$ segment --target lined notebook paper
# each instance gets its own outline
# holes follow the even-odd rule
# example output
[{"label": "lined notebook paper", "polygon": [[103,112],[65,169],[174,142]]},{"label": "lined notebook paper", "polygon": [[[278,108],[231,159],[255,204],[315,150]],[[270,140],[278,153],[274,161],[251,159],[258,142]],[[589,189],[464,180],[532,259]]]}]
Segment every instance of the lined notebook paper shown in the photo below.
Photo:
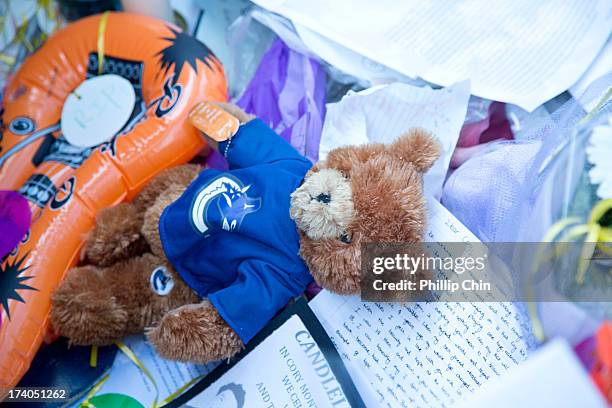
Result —
[{"label": "lined notebook paper", "polygon": [[[497,302],[476,303],[460,302],[418,303],[364,303],[357,296],[347,297],[323,291],[311,301],[310,305],[332,339],[368,407],[448,407],[467,398],[484,383],[503,374],[507,370],[525,359],[529,350],[535,346],[526,316],[519,307],[511,303]],[[428,202],[429,212],[429,228],[426,239],[431,242],[476,241],[476,237],[434,199]]]}]

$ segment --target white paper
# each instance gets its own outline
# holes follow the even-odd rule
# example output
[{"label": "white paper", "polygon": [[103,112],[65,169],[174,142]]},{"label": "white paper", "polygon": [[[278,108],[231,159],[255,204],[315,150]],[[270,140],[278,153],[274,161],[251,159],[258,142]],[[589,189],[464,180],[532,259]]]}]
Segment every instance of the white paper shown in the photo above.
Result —
[{"label": "white paper", "polygon": [[259,408],[264,407],[328,407],[349,408],[350,406],[328,364],[299,317],[294,315],[271,335],[204,391],[188,403],[189,407],[206,408],[229,407]]},{"label": "white paper", "polygon": [[[256,6],[251,12],[252,17],[260,23],[270,29],[292,49],[309,57],[322,59],[329,64],[332,78],[342,81],[357,82],[363,88],[396,82],[402,82],[417,86],[424,86],[428,83],[420,79],[414,79],[367,58],[317,33],[278,14],[273,13]],[[352,78],[346,78],[347,73]]]},{"label": "white paper", "polygon": [[600,99],[611,86],[612,88],[612,83],[610,83],[608,88],[602,87],[600,94],[595,97],[583,98],[585,92],[589,86],[598,79],[607,74],[612,73],[612,38],[611,36],[605,46],[579,81],[570,88],[569,91],[582,105],[589,112],[596,106]]},{"label": "white paper", "polygon": [[460,407],[467,408],[506,408],[527,407],[550,408],[573,408],[577,407],[604,408],[608,406],[589,378],[568,344],[562,340],[555,340],[532,355],[527,361],[511,370],[500,380],[492,381],[484,386],[470,399]]},{"label": "white paper", "polygon": [[411,78],[380,63],[372,60],[341,45],[300,24],[294,23],[295,30],[302,40],[306,47],[318,56],[334,67],[356,78],[367,81],[370,85],[377,85],[395,82],[424,85],[424,81]]},{"label": "white paper", "polygon": [[[158,355],[150,343],[146,341],[143,335],[134,335],[124,339],[124,343],[132,350],[155,379],[159,391],[158,402],[160,402],[175,392],[195,378],[205,375],[215,367],[216,363],[201,365],[165,360]],[[155,388],[149,379],[129,358],[119,351],[111,368],[110,376],[95,396],[114,393],[128,396],[136,400],[146,407],[152,406],[155,396]]]},{"label": "white paper", "polygon": [[[373,303],[361,302],[358,296],[346,297],[323,291],[311,301],[310,305],[332,339],[344,361],[351,376],[368,407],[450,407],[468,397],[484,383],[503,374],[507,370],[526,359],[528,351],[535,345],[526,316],[510,302],[458,303],[445,302],[427,303]],[[435,200],[428,200],[429,225],[426,240],[432,242],[477,242],[477,238],[451,214]]]},{"label": "white paper", "polygon": [[122,129],[129,119],[134,109],[136,94],[130,81],[118,75],[106,74],[88,79],[79,85],[74,91],[69,94],[64,103],[61,115],[61,130],[65,138],[72,146],[88,148],[96,146],[109,140]]},{"label": "white paper", "polygon": [[612,29],[612,2],[605,0],[582,1],[533,0],[475,0],[468,2],[445,1],[343,0],[254,0],[258,5],[280,14],[303,26],[368,58],[411,77],[420,77],[432,83],[445,86],[471,78],[473,94],[484,98],[516,104],[529,111],[569,88],[581,77],[604,45]]},{"label": "white paper", "polygon": [[390,143],[413,127],[420,127],[430,132],[439,142],[442,148],[442,155],[424,177],[425,194],[438,197],[466,114],[470,91],[469,82],[462,82],[449,87],[436,90],[426,87],[416,87],[401,83],[396,83],[367,89],[358,93],[348,93],[340,102],[327,105],[327,111],[320,143],[319,158],[323,161],[331,149],[346,145],[355,145],[373,142]]}]

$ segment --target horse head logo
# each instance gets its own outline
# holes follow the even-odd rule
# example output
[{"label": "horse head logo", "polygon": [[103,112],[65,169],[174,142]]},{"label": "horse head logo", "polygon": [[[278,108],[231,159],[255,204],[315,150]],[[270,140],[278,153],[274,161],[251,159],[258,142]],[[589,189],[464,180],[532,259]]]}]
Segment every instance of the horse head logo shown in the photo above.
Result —
[{"label": "horse head logo", "polygon": [[261,198],[254,198],[250,197],[246,194],[251,185],[241,188],[237,188],[229,184],[225,184],[227,191],[222,194],[223,199],[218,200],[218,208],[222,217],[222,228],[227,231],[233,231],[238,228],[239,228],[245,216],[250,213],[257,211],[261,205]]}]

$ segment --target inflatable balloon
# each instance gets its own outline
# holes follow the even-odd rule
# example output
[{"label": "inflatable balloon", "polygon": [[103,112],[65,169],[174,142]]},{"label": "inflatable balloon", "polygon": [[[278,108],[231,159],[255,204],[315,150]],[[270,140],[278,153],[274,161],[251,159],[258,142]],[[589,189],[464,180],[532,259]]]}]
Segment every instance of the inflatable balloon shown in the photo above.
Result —
[{"label": "inflatable balloon", "polygon": [[[26,60],[6,89],[2,121],[4,129],[0,141],[0,190],[17,190],[28,200],[32,214],[32,228],[19,245],[0,265],[0,390],[15,386],[24,373],[46,334],[49,322],[50,295],[68,269],[77,263],[84,239],[93,226],[96,213],[101,209],[133,198],[147,182],[163,169],[189,161],[205,144],[198,132],[185,120],[191,107],[202,99],[222,101],[227,99],[225,76],[221,64],[206,46],[171,24],[148,17],[125,13],[105,13],[75,22],[52,36],[42,48]],[[91,81],[102,76],[118,76],[121,82],[127,80],[133,89],[132,112],[127,112],[125,124],[104,118],[104,97],[111,102],[119,97],[113,88],[99,88],[100,99],[79,107],[79,100],[93,97],[78,94],[84,81]],[[69,122],[84,129],[78,136],[84,142],[74,145],[66,132]],[[121,128],[100,144],[98,128],[112,128],[118,124]],[[69,117],[61,115],[70,100],[76,100],[76,104]]]}]

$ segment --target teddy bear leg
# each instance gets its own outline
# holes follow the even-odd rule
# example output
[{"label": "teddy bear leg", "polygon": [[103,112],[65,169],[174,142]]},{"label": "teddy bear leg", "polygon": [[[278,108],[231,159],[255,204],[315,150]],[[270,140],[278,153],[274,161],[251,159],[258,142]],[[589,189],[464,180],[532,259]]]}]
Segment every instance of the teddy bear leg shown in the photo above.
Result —
[{"label": "teddy bear leg", "polygon": [[140,231],[143,220],[143,215],[133,203],[121,203],[115,206],[101,210],[96,217],[96,225],[85,243],[84,254],[86,261],[94,265],[105,267],[113,264],[121,260],[142,254],[148,250],[148,245],[142,236]]},{"label": "teddy bear leg", "polygon": [[201,363],[206,363],[217,360],[231,357],[245,346],[236,333],[221,317],[213,306],[207,300],[197,304],[185,305],[166,314],[161,321],[158,327],[152,329],[147,332],[147,337],[161,356],[168,359]]},{"label": "teddy bear leg", "polygon": [[121,203],[115,206],[101,210],[97,216],[95,228],[89,236],[84,249],[84,257],[88,263],[100,266],[109,266],[119,261],[141,255],[149,250],[149,245],[141,233],[145,213],[161,194],[171,186],[181,186],[186,187],[197,175],[201,169],[200,166],[188,164],[165,170],[155,177],[131,203]]},{"label": "teddy bear leg", "polygon": [[[99,345],[110,344],[128,334],[140,333],[147,327],[158,324],[167,312],[183,305],[197,302],[199,298],[179,277],[165,259],[148,253],[141,256],[125,260],[106,268],[88,266],[71,269],[52,295],[51,322],[53,327],[58,334],[68,337],[73,344],[86,345],[94,344]],[[156,292],[152,287],[152,280],[161,273],[171,284],[168,291]]]},{"label": "teddy bear leg", "polygon": [[166,190],[162,191],[154,202],[148,207],[144,213],[144,221],[141,230],[142,235],[144,236],[151,249],[151,252],[157,256],[164,257],[165,255],[162,244],[159,231],[159,221],[164,209],[178,199],[183,193],[187,186],[179,184],[175,184],[169,186]]},{"label": "teddy bear leg", "polygon": [[52,295],[51,324],[57,333],[68,338],[72,344],[81,345],[103,345],[110,344],[123,335],[128,321],[128,313],[119,303],[112,292],[111,286],[107,284],[102,268],[90,265],[69,270],[64,280]]}]

